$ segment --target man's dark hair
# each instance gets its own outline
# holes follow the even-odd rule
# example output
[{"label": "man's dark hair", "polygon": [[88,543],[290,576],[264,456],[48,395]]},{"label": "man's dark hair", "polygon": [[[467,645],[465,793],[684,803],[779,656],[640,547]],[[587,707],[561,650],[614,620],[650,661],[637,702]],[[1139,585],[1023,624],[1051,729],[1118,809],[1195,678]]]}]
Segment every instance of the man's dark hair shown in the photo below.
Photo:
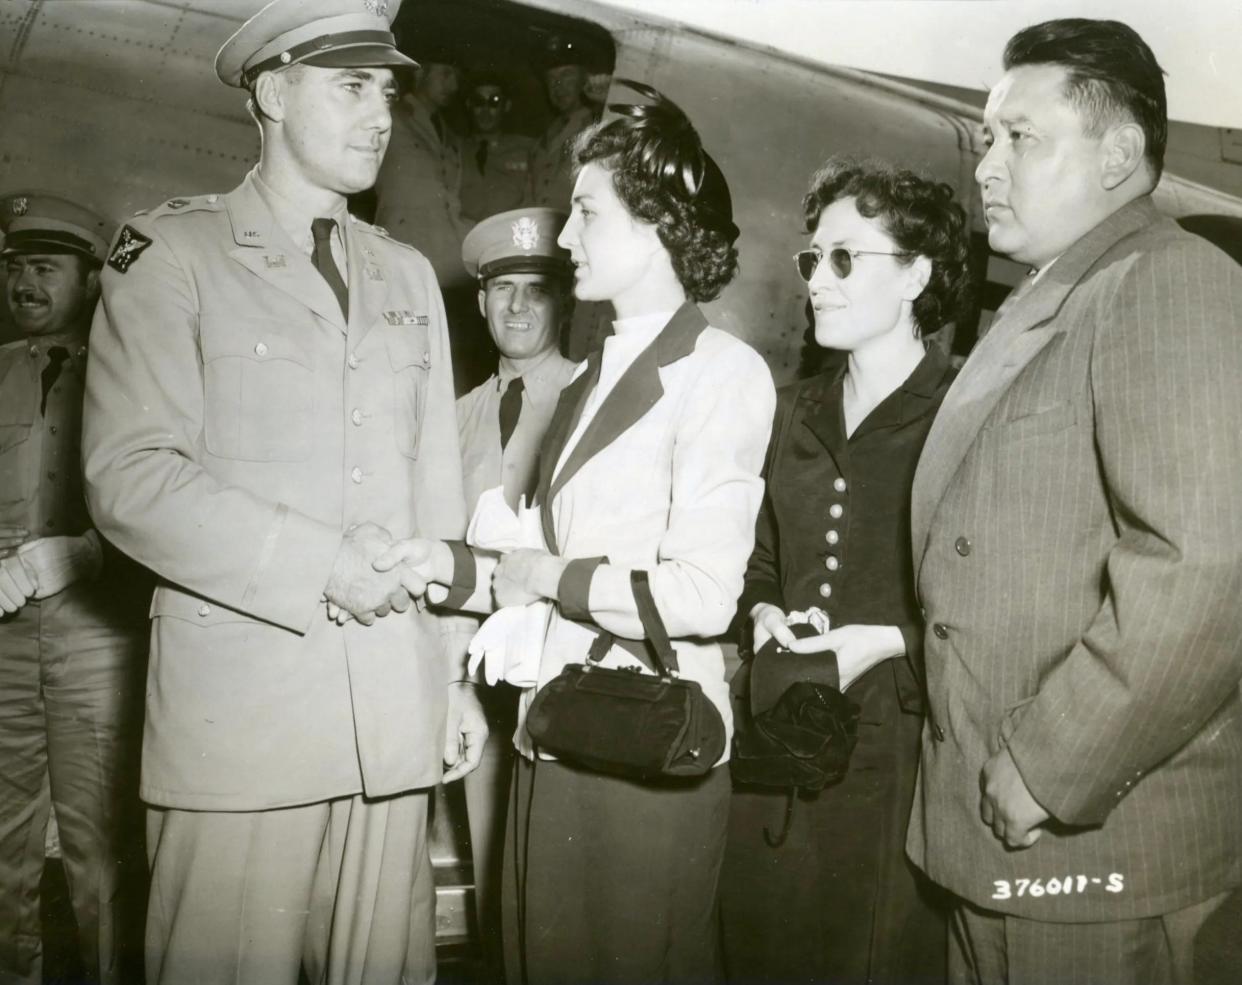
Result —
[{"label": "man's dark hair", "polygon": [[1064,67],[1068,76],[1064,95],[1083,117],[1087,134],[1099,137],[1109,125],[1125,119],[1138,124],[1145,135],[1145,156],[1157,181],[1162,173],[1167,137],[1167,106],[1163,72],[1150,48],[1132,28],[1117,21],[1066,17],[1034,25],[1015,34],[1006,45],[1003,60],[1005,70],[1025,65],[1055,64]]}]

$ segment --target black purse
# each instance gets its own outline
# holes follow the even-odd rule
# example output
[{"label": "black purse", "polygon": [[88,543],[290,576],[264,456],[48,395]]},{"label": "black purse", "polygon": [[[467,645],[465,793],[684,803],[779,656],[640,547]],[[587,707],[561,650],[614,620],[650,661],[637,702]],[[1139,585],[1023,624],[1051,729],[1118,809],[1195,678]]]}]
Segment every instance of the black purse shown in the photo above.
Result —
[{"label": "black purse", "polygon": [[[646,637],[646,655],[657,676],[598,666],[616,640],[611,634],[601,631],[592,644],[585,663],[568,665],[536,694],[527,714],[526,727],[539,750],[549,752],[558,758],[603,773],[639,779],[698,776],[707,773],[719,760],[725,745],[724,723],[718,711],[697,682],[679,678],[677,657],[652,596],[646,571],[634,570],[630,581]],[[637,647],[625,647],[637,656]]]},{"label": "black purse", "polygon": [[[765,838],[773,848],[782,844],[787,833],[796,791],[816,792],[845,778],[856,739],[861,706],[839,690],[839,677],[835,655],[830,652],[802,655],[782,650],[773,638],[736,672],[730,689],[734,715],[734,735],[730,766],[735,783],[785,789],[789,792],[784,829],[777,837],[765,830]],[[816,635],[812,627],[799,625],[790,627],[798,637]]]}]

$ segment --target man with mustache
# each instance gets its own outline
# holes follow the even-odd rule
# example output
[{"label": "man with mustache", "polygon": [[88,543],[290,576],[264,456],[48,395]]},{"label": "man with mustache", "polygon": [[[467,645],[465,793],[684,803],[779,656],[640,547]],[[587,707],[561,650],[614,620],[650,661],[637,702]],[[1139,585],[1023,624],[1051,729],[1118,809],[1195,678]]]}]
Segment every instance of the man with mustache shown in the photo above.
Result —
[{"label": "man with mustache", "polygon": [[1242,421],[1242,267],[1159,212],[1151,199],[1163,166],[1167,119],[1164,79],[1151,49],[1132,29],[1116,21],[1065,19],[1027,27],[1007,42],[1004,75],[991,92],[983,117],[987,152],[977,168],[991,247],[1027,265],[1032,273],[1007,302],[949,390],[924,447],[913,488],[912,527],[916,576],[927,625],[925,655],[929,708],[907,849],[914,861],[958,897],[950,943],[951,982],[1190,983],[1197,931],[1242,877],[1242,512],[1237,509]]},{"label": "man with mustache", "polygon": [[0,197],[0,225],[7,235],[2,253],[8,306],[23,339],[0,347],[0,981],[39,983],[42,973],[38,885],[43,872],[45,832],[54,806],[84,968],[93,982],[118,982],[126,916],[125,872],[141,873],[140,859],[126,805],[136,805],[137,727],[139,722],[149,581],[105,546],[85,510],[79,447],[88,329],[99,292],[99,272],[114,224],[73,201],[37,192]]},{"label": "man with mustache", "polygon": [[464,652],[460,623],[410,604],[426,587],[408,568],[378,573],[371,562],[394,536],[461,536],[465,515],[445,320],[433,270],[424,256],[347,213],[346,197],[373,185],[391,133],[396,72],[413,66],[395,47],[390,28],[396,5],[379,0],[275,0],[246,22],[219,50],[215,68],[222,82],[246,90],[263,139],[258,166],[229,194],[174,199],[124,225],[106,262],[87,387],[84,459],[89,501],[101,530],[157,573],[142,780],[153,872],[147,931],[147,983],[296,983],[300,967],[312,983],[429,982],[435,977],[433,878],[426,842],[428,789],[474,768],[487,731],[475,695],[449,657]]}]

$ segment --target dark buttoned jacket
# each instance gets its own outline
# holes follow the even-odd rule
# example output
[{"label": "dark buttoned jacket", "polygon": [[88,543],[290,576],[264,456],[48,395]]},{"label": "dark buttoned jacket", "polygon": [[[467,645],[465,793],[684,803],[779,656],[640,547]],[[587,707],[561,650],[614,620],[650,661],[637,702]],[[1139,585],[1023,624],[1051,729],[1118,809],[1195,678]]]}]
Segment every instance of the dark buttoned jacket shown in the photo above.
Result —
[{"label": "dark buttoned jacket", "polygon": [[744,615],[760,601],[791,611],[817,606],[827,612],[834,627],[855,624],[898,625],[907,643],[907,659],[884,662],[866,676],[878,680],[889,674],[906,711],[921,710],[920,685],[923,626],[915,596],[910,545],[910,490],[918,457],[934,416],[954,374],[941,351],[933,346],[905,382],[884,400],[846,438],[842,400],[844,366],[781,389],[765,473],[767,484],[739,610]]}]

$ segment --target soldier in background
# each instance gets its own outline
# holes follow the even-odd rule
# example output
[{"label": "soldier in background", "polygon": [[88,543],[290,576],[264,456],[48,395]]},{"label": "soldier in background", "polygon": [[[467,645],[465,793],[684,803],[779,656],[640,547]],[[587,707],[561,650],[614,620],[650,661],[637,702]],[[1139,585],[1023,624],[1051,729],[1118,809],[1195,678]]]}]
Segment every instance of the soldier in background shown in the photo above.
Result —
[{"label": "soldier in background", "polygon": [[150,585],[143,571],[105,546],[86,511],[79,454],[88,329],[99,293],[99,273],[113,225],[81,205],[49,194],[29,193],[0,198],[0,224],[7,232],[3,257],[8,305],[22,338],[0,348],[0,983],[40,983],[43,975],[38,887],[44,866],[45,834],[53,805],[85,972],[91,982],[122,981],[121,953],[129,927],[141,913],[122,888],[139,889],[143,871],[139,843],[125,843],[125,831],[136,829],[126,808],[137,808],[137,753]]},{"label": "soldier in background", "polygon": [[532,154],[529,200],[534,204],[562,209],[568,208],[573,181],[569,147],[576,136],[596,119],[598,109],[588,103],[584,89],[588,76],[589,55],[582,41],[552,34],[545,41],[538,60],[549,102],[556,114],[536,144]]},{"label": "soldier in background", "polygon": [[[562,356],[557,345],[573,309],[573,270],[568,253],[555,242],[569,215],[547,208],[526,208],[498,214],[478,224],[464,240],[462,260],[467,271],[478,279],[477,303],[500,355],[497,372],[456,402],[467,508],[472,512],[482,492],[503,485],[505,500],[515,509],[523,493],[529,501],[537,474],[538,451],[563,388],[570,380],[577,365]],[[464,780],[472,850],[477,915],[490,981],[500,980],[500,889],[507,796],[511,773],[518,690],[504,682],[479,690],[488,719],[489,736],[479,768]]]},{"label": "soldier in background", "polygon": [[472,123],[472,132],[463,157],[461,188],[461,208],[464,217],[477,222],[495,214],[517,208],[522,203],[529,184],[530,156],[534,140],[522,134],[506,132],[503,127],[511,106],[507,88],[500,76],[494,73],[478,74],[471,82],[466,101]]}]

